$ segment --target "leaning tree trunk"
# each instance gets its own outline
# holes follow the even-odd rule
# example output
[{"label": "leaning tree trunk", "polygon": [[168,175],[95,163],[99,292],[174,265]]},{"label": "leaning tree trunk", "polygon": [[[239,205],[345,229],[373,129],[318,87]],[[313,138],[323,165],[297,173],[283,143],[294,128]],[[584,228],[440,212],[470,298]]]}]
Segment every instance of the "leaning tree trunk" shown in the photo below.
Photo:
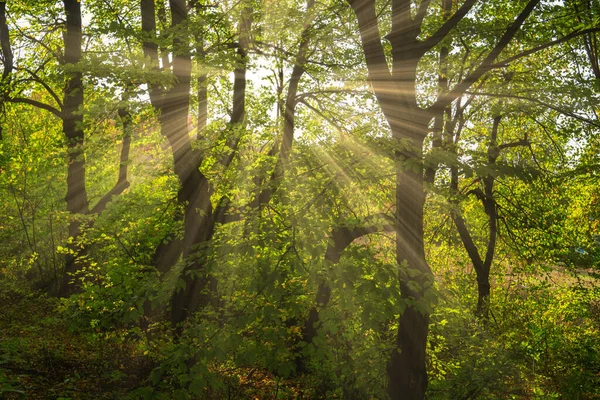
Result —
[{"label": "leaning tree trunk", "polygon": [[[494,197],[494,189],[495,177],[492,173],[482,178],[483,190],[477,189],[468,192],[476,195],[481,201],[488,219],[488,239],[484,257],[481,256],[466,224],[460,208],[458,177],[458,168],[455,164],[451,169],[451,181],[450,190],[453,197],[451,201],[453,205],[452,217],[464,247],[472,262],[477,278],[478,298],[476,312],[484,321],[488,319],[489,312],[491,287],[489,278],[496,247],[497,235],[497,223],[498,217],[496,203]],[[496,162],[501,150],[505,148],[520,146],[528,143],[527,139],[500,145],[497,144],[498,129],[502,116],[495,116],[488,146],[488,168],[496,167]],[[453,147],[455,160],[458,161],[455,142]],[[460,132],[457,132],[456,138],[460,137]]]},{"label": "leaning tree trunk", "polygon": [[[339,226],[334,227],[328,237],[328,243],[325,254],[324,259],[325,274],[319,281],[315,300],[304,322],[302,332],[301,340],[307,345],[313,344],[321,324],[320,312],[328,305],[331,297],[332,291],[331,283],[328,274],[332,267],[340,261],[343,251],[355,240],[366,235],[381,232],[395,232],[395,227],[392,216],[385,214],[377,214],[365,218],[364,224],[355,227]],[[306,372],[306,360],[303,354],[299,354],[296,359],[296,363],[297,371],[301,373]]]},{"label": "leaning tree trunk", "polygon": [[[190,314],[213,303],[216,289],[216,282],[207,269],[206,262],[205,248],[213,236],[216,223],[222,222],[224,215],[222,208],[213,211],[210,199],[212,191],[208,178],[199,170],[203,156],[192,148],[187,121],[190,106],[191,70],[190,42],[191,34],[187,29],[186,20],[189,12],[185,0],[170,0],[172,28],[179,33],[173,37],[172,60],[169,64],[176,79],[176,83],[170,90],[165,90],[156,85],[150,85],[150,97],[152,105],[157,109],[162,133],[169,143],[174,161],[174,170],[179,179],[180,187],[178,194],[179,203],[184,205],[183,218],[184,233],[182,240],[167,240],[158,247],[154,258],[161,272],[166,272],[177,260],[181,254],[186,263],[179,278],[183,281],[183,287],[175,290],[171,298],[171,323],[177,336],[180,332],[181,323],[187,319]],[[245,117],[244,105],[245,97],[245,71],[248,35],[251,18],[251,8],[247,7],[243,13],[243,25],[238,53],[242,59],[235,72],[236,77],[234,85],[234,115],[232,115],[232,124],[242,124]],[[147,35],[147,39],[143,44],[145,56],[150,60],[147,69],[158,69],[159,48],[156,43],[156,8],[153,0],[142,0],[140,4],[142,17],[142,29]],[[226,168],[232,163],[234,153],[222,161]],[[233,152],[237,149],[238,140],[227,141]]]},{"label": "leaning tree trunk", "polygon": [[[171,322],[174,327],[186,319],[189,313],[208,304],[208,285],[210,281],[203,257],[193,256],[200,245],[211,239],[213,231],[209,181],[199,170],[201,160],[200,155],[192,149],[188,126],[188,117],[190,101],[191,61],[188,37],[183,34],[174,37],[172,69],[177,81],[167,94],[161,110],[160,121],[161,129],[171,148],[174,160],[174,170],[179,179],[181,185],[178,195],[179,202],[184,205],[183,259],[187,261],[180,278],[186,283],[182,290],[176,290],[171,299]],[[170,0],[172,27],[179,29],[183,29],[187,15],[186,1],[181,0]]]}]

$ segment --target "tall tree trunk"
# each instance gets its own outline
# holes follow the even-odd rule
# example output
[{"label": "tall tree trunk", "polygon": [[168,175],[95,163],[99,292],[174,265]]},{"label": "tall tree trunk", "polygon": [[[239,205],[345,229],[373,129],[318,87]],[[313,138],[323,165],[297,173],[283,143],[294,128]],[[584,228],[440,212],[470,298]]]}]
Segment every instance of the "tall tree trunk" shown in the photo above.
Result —
[{"label": "tall tree trunk", "polygon": [[429,320],[429,306],[427,294],[433,283],[433,275],[425,259],[423,232],[423,210],[425,202],[425,193],[421,151],[429,120],[428,115],[419,116],[419,110],[413,109],[412,116],[413,126],[407,126],[399,133],[395,135],[399,144],[410,143],[410,147],[403,151],[396,153],[396,259],[398,266],[398,274],[404,311],[400,315],[396,339],[396,348],[393,352],[387,368],[388,380],[388,393],[391,399],[423,399],[427,385],[427,376],[425,360]]},{"label": "tall tree trunk", "polygon": [[[78,219],[77,214],[87,214],[89,210],[85,181],[85,158],[84,147],[83,116],[82,112],[84,88],[82,78],[82,73],[75,64],[80,63],[82,52],[81,48],[82,42],[81,3],[76,0],[64,0],[64,8],[66,15],[66,30],[64,34],[64,42],[65,46],[64,57],[65,66],[74,70],[67,73],[63,99],[63,130],[68,142],[67,191],[66,198],[67,210],[74,216],[69,226],[69,235],[73,238],[78,237],[81,227],[81,223]],[[74,243],[70,243],[69,252],[66,257],[65,273],[61,289],[61,295],[71,295],[77,287],[69,284],[70,277],[77,269],[76,259],[82,250]]]},{"label": "tall tree trunk", "polygon": [[[167,139],[173,156],[174,170],[180,182],[178,197],[179,202],[184,205],[183,217],[184,233],[181,243],[174,241],[158,247],[155,257],[156,263],[172,262],[178,259],[178,255],[182,251],[183,258],[188,261],[182,272],[181,278],[185,284],[183,289],[176,290],[171,297],[171,323],[174,328],[186,319],[190,312],[206,304],[206,288],[210,278],[206,276],[205,265],[201,257],[189,257],[198,250],[198,245],[210,239],[212,235],[212,208],[210,202],[210,187],[207,179],[199,170],[201,160],[200,155],[192,149],[187,122],[190,102],[191,60],[189,49],[189,33],[186,29],[187,7],[185,0],[170,0],[170,6],[172,27],[178,31],[173,40],[172,72],[177,80],[173,87],[166,91],[154,85],[150,85],[150,97],[152,105],[158,110],[162,135]],[[156,70],[158,66],[158,47],[156,43],[156,9],[154,0],[141,0],[142,29],[149,37],[144,43],[144,53],[148,60],[147,68]],[[165,269],[170,266],[159,265],[160,269]],[[169,64],[162,67],[168,68]]]},{"label": "tall tree trunk", "polygon": [[[416,7],[412,7],[410,1],[397,0],[391,1],[391,31],[384,37],[391,45],[392,70],[388,65],[389,58],[383,48],[378,19],[381,14],[376,8],[374,0],[347,0],[356,17],[370,82],[380,107],[391,129],[396,144],[396,215],[397,219],[396,246],[400,285],[405,309],[400,318],[397,339],[397,350],[393,352],[388,369],[388,393],[392,399],[424,399],[427,382],[425,352],[429,322],[427,292],[434,278],[425,260],[423,241],[423,207],[425,201],[422,152],[424,139],[428,132],[429,121],[436,111],[445,109],[493,67],[495,61],[502,51],[510,42],[540,0],[529,0],[519,15],[508,27],[486,57],[446,94],[440,97],[429,108],[421,109],[418,105],[416,95],[416,72],[418,63],[425,54],[439,44],[473,8],[478,0],[465,0],[458,8],[435,32],[425,39],[420,38],[423,21],[431,4],[428,0],[421,1]],[[447,9],[451,5],[444,0],[443,7]],[[429,181],[435,177],[431,171],[428,175]]]}]

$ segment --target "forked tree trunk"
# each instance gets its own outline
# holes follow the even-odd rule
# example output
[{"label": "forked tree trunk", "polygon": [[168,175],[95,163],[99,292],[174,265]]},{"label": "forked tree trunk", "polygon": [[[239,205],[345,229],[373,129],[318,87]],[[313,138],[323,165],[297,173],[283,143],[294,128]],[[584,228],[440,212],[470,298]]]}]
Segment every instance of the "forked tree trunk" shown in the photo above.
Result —
[{"label": "forked tree trunk", "polygon": [[170,0],[172,27],[185,31],[173,38],[173,52],[172,69],[177,81],[166,95],[162,106],[160,118],[161,129],[171,148],[174,160],[174,170],[179,179],[181,185],[178,195],[179,202],[184,205],[184,231],[182,247],[183,251],[182,255],[186,263],[180,278],[185,282],[185,288],[175,291],[171,299],[171,323],[175,327],[186,319],[190,313],[207,305],[210,297],[209,290],[210,277],[207,273],[204,257],[195,255],[201,245],[211,239],[214,229],[212,221],[212,207],[210,201],[210,189],[208,180],[199,170],[201,159],[199,154],[192,149],[188,125],[188,117],[190,101],[191,63],[188,38],[189,34],[184,29],[187,12],[187,6],[185,0]]},{"label": "forked tree trunk", "polygon": [[[207,178],[198,170],[202,159],[192,148],[187,124],[190,100],[191,60],[184,24],[187,17],[187,8],[185,0],[170,0],[172,28],[180,30],[173,40],[173,54],[171,66],[177,82],[168,90],[164,90],[158,86],[150,85],[150,97],[152,104],[158,111],[162,135],[167,139],[173,156],[174,170],[180,182],[178,197],[179,202],[184,205],[183,217],[184,235],[181,243],[175,241],[159,246],[155,255],[155,262],[168,264],[177,260],[181,251],[185,260],[195,251],[197,246],[212,235],[210,195],[210,190]],[[201,258],[195,258],[187,263],[180,278],[184,283],[184,288],[175,291],[171,298],[171,322],[174,328],[187,318],[189,312],[200,306],[204,299],[200,294],[206,288],[208,279],[205,275],[204,264]],[[156,41],[156,8],[154,0],[141,0],[142,29],[149,37],[144,43],[144,53],[150,63],[149,69],[157,69],[159,56]],[[162,269],[170,266],[156,265]],[[166,70],[171,65],[162,65]]]},{"label": "forked tree trunk", "polygon": [[[67,296],[78,291],[80,286],[78,282],[70,283],[71,275],[79,269],[77,258],[85,254],[85,246],[77,245],[76,240],[83,227],[76,214],[90,214],[86,186],[83,117],[83,106],[84,96],[83,73],[76,64],[82,60],[82,21],[80,0],[63,0],[66,18],[64,38],[64,58],[58,61],[65,67],[65,84],[63,92],[63,99],[47,85],[43,85],[50,96],[54,98],[59,108],[31,98],[19,97],[6,97],[6,101],[29,104],[33,106],[50,112],[61,119],[63,132],[67,140],[67,193],[65,198],[67,209],[72,215],[69,227],[69,235],[73,241],[68,245],[69,253],[65,258],[65,270],[58,291],[60,296]],[[130,123],[123,110],[118,110],[124,125],[124,138],[121,153],[118,179],[116,185],[100,199],[90,212],[99,214],[105,209],[112,196],[122,193],[129,185],[127,178],[127,164],[131,139],[129,135]],[[1,2],[0,7],[0,43],[2,51],[4,68],[1,81],[6,84],[10,83],[14,61],[6,18],[6,2]],[[25,69],[37,79],[39,79],[35,74]],[[91,227],[92,221],[86,225]]]},{"label": "forked tree trunk", "polygon": [[[184,205],[183,220],[184,232],[182,240],[167,240],[158,247],[154,258],[160,271],[165,272],[176,262],[181,254],[185,264],[179,279],[184,283],[173,292],[171,299],[171,326],[176,329],[175,334],[179,334],[182,322],[186,320],[190,314],[205,307],[215,301],[216,281],[211,275],[206,266],[206,248],[214,233],[215,225],[225,216],[221,209],[214,212],[210,199],[212,190],[206,176],[199,170],[203,156],[192,148],[187,121],[190,106],[191,72],[190,40],[191,35],[186,26],[188,11],[186,0],[169,0],[172,26],[179,33],[173,37],[173,56],[170,65],[177,81],[171,89],[165,90],[150,84],[150,97],[152,104],[159,113],[159,121],[163,136],[168,140],[174,160],[174,170],[179,179],[180,187],[178,194],[179,203]],[[144,44],[144,53],[151,63],[147,68],[157,70],[159,51],[156,41],[156,8],[153,0],[141,0],[142,28],[149,38]],[[243,57],[235,71],[234,98],[232,124],[241,124],[245,117],[244,105],[245,97],[245,70],[248,33],[245,32],[246,45],[241,39],[239,54]],[[243,14],[248,20],[242,31],[249,30],[252,9],[247,7]],[[234,154],[224,160],[225,167],[229,166]],[[238,141],[228,142],[234,151]]]},{"label": "forked tree trunk", "polygon": [[[83,72],[74,66],[82,60],[82,33],[81,4],[79,0],[64,0],[64,8],[66,15],[66,31],[64,35],[64,65],[75,69],[67,73],[63,98],[63,108],[62,112],[63,132],[68,142],[67,189],[66,199],[67,209],[73,216],[69,228],[69,235],[74,241],[68,245],[69,252],[65,259],[65,272],[59,292],[60,296],[67,296],[77,292],[81,287],[77,281],[71,282],[71,275],[80,269],[77,258],[85,254],[86,247],[75,243],[82,228],[82,224],[77,218],[77,214],[90,214],[86,185],[83,116],[84,95]],[[90,212],[98,214],[102,213],[113,196],[121,194],[129,185],[127,178],[127,167],[131,139],[129,130],[131,123],[127,111],[119,109],[119,115],[123,121],[124,137],[121,152],[118,178],[115,186],[102,197]],[[90,227],[93,222],[86,225]]]},{"label": "forked tree trunk", "polygon": [[[458,197],[459,191],[457,166],[452,166],[451,171],[451,183],[450,190],[454,197],[452,201],[454,208],[452,212],[452,217],[464,247],[472,262],[477,278],[478,298],[476,312],[484,321],[488,319],[489,315],[491,285],[489,280],[491,268],[495,253],[498,231],[498,212],[496,202],[494,198],[494,191],[495,177],[493,173],[481,178],[483,185],[483,190],[479,189],[472,190],[468,193],[475,194],[481,202],[488,220],[488,238],[483,258],[480,253],[463,218]],[[498,144],[498,130],[502,116],[498,115],[494,117],[487,151],[488,155],[487,168],[494,168],[501,151],[507,148],[530,145],[527,137],[521,140],[502,144]],[[454,157],[458,157],[455,152]]]},{"label": "forked tree trunk", "polygon": [[[429,121],[435,113],[445,109],[492,68],[499,55],[510,42],[540,0],[529,0],[518,16],[508,27],[484,59],[450,90],[425,109],[419,108],[416,94],[417,66],[422,57],[441,42],[473,8],[478,0],[466,0],[448,17],[438,30],[424,39],[420,38],[423,21],[427,15],[431,1],[422,1],[414,8],[410,1],[395,0],[391,2],[391,31],[384,37],[391,45],[391,70],[388,65],[389,57],[384,50],[379,29],[379,16],[383,14],[375,8],[375,0],[347,0],[356,17],[368,71],[368,77],[380,107],[391,129],[396,147],[396,210],[397,222],[396,245],[401,293],[405,309],[400,318],[397,339],[397,350],[392,355],[388,368],[388,394],[393,399],[424,399],[427,382],[425,355],[429,317],[427,291],[432,282],[433,277],[424,257],[423,235],[423,209],[425,198],[423,183],[424,168],[422,154],[424,139],[428,132]],[[448,2],[443,2],[444,8],[449,8]],[[433,179],[433,174],[429,173],[428,179]]]}]

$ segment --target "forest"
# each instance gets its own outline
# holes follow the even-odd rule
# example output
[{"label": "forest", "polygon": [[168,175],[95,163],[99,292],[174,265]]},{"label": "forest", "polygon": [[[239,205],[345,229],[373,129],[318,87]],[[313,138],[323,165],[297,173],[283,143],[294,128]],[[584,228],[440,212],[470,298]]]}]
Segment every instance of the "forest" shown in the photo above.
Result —
[{"label": "forest", "polygon": [[600,399],[600,0],[0,0],[0,399],[441,399]]}]

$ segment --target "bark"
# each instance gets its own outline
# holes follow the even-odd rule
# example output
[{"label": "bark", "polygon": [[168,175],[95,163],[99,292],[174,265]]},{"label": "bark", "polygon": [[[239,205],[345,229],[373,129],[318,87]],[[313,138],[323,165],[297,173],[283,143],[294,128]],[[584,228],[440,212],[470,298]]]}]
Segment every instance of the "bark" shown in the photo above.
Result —
[{"label": "bark", "polygon": [[[597,33],[598,32],[589,32],[583,35],[583,40],[584,48],[594,76],[598,83],[600,83],[600,57]],[[591,2],[584,2],[583,5],[584,9],[579,9],[577,2],[573,2],[573,5],[577,14],[577,19],[579,23],[585,23],[584,21],[590,17],[594,17],[594,11]]]},{"label": "bark", "polygon": [[[64,8],[66,15],[66,31],[64,35],[64,57],[65,67],[74,69],[67,73],[63,101],[63,132],[67,139],[68,149],[67,186],[66,202],[68,211],[72,214],[73,218],[69,226],[69,237],[76,238],[79,234],[82,225],[75,215],[89,213],[89,207],[85,184],[85,156],[83,148],[84,144],[83,119],[82,111],[83,101],[83,89],[82,72],[77,70],[76,64],[80,62],[82,53],[81,46],[82,42],[81,19],[81,4],[75,0],[64,0]],[[78,270],[76,259],[81,253],[81,249],[73,243],[68,246],[70,253],[66,256],[65,273],[60,294],[71,295],[77,286],[69,284],[70,275]]]},{"label": "bark", "polygon": [[[497,229],[497,210],[494,198],[494,188],[495,178],[493,174],[489,174],[483,178],[483,192],[480,190],[472,191],[482,202],[488,221],[488,239],[484,257],[482,257],[471,235],[462,215],[458,198],[459,193],[458,180],[458,169],[455,165],[451,170],[451,192],[453,196],[452,202],[454,206],[452,217],[464,247],[473,265],[477,276],[478,298],[476,313],[486,321],[489,314],[490,294],[491,288],[489,277],[496,247]],[[488,149],[488,159],[487,166],[492,169],[496,164],[501,148],[512,147],[513,143],[497,146],[497,136],[501,116],[496,116],[493,122]]]},{"label": "bark", "polygon": [[178,82],[166,94],[167,100],[163,104],[160,117],[161,128],[169,143],[174,157],[174,169],[181,185],[178,195],[179,202],[185,205],[184,214],[184,228],[182,256],[186,263],[181,278],[185,284],[183,289],[175,291],[171,299],[171,323],[174,328],[187,318],[189,314],[208,305],[210,297],[210,286],[212,279],[207,273],[203,256],[195,254],[200,245],[210,240],[214,231],[212,221],[212,209],[210,201],[210,189],[208,181],[199,169],[201,158],[192,148],[187,125],[190,97],[191,61],[187,42],[181,39],[190,36],[185,30],[185,21],[187,17],[186,1],[182,0],[170,0],[171,19],[173,28],[184,31],[184,34],[176,35],[173,40],[173,53],[172,70]]},{"label": "bark", "polygon": [[[80,3],[75,0],[64,0],[66,16],[65,51],[65,67],[76,69],[67,74],[63,103],[64,107],[63,131],[68,141],[68,168],[66,201],[68,210],[74,214],[84,214],[88,212],[88,204],[85,186],[85,164],[83,148],[84,142],[82,106],[83,106],[83,91],[82,72],[77,70],[76,64],[81,61],[81,44],[82,40],[81,25],[81,14]],[[73,223],[70,229],[70,234],[74,235],[78,230],[78,223]]]},{"label": "bark", "polygon": [[[196,139],[198,140],[202,139],[203,132],[207,125],[208,111],[208,93],[207,89],[208,73],[200,73],[197,79],[197,130]],[[200,32],[195,33],[196,47],[196,62],[199,70],[202,71],[204,67],[202,63],[204,62],[207,53],[204,47],[204,40]],[[203,6],[199,1],[194,1],[190,4],[195,10],[197,16],[199,17],[202,13]]]},{"label": "bark", "polygon": [[[487,306],[489,302],[490,287],[489,280],[489,266],[486,267],[472,238],[460,211],[461,210],[453,210],[452,217],[464,247],[473,265],[477,278],[478,293],[477,314],[487,317]],[[461,207],[458,203],[454,207]]]},{"label": "bark", "polygon": [[245,113],[246,80],[247,60],[250,42],[250,28],[252,21],[252,8],[245,6],[241,13],[239,27],[239,44],[236,51],[237,55],[237,59],[236,66],[234,70],[234,84],[233,91],[232,112],[230,124],[243,124],[245,121],[246,111]]},{"label": "bark", "polygon": [[[444,121],[450,119],[450,107],[435,110],[432,145],[429,155],[434,157],[434,160],[429,160],[425,170],[425,182],[430,185],[433,185],[440,162],[435,159],[437,156],[436,151],[443,149],[445,143],[444,138]],[[449,47],[445,45],[440,48],[439,57],[438,92],[438,99],[449,90],[448,69],[447,59],[449,54]],[[451,12],[452,4],[452,0],[442,0],[442,8],[444,19],[448,19]]]},{"label": "bark", "polygon": [[[171,298],[171,325],[176,328],[175,335],[179,334],[182,322],[192,313],[215,303],[216,282],[206,267],[206,248],[214,233],[215,224],[223,218],[224,213],[213,211],[210,199],[212,192],[209,182],[199,169],[202,159],[201,155],[192,149],[187,122],[190,104],[191,74],[191,58],[189,47],[191,34],[187,29],[186,21],[188,12],[185,0],[170,0],[172,28],[179,33],[173,38],[173,53],[171,68],[176,80],[175,86],[168,90],[164,90],[155,85],[150,85],[150,97],[152,105],[158,110],[162,135],[168,140],[174,160],[174,170],[180,181],[180,188],[178,192],[178,201],[184,205],[183,218],[184,231],[182,241],[165,239],[156,250],[154,260],[159,271],[164,272],[171,268],[181,255],[185,263],[180,279],[182,287],[175,290]],[[141,0],[142,27],[147,39],[144,43],[144,53],[148,60],[147,69],[156,71],[158,63],[158,48],[155,41],[156,35],[156,10],[153,0]],[[244,58],[236,70],[236,81],[234,92],[234,115],[231,122],[240,123],[245,119],[244,103],[245,99],[245,62],[246,48],[242,44],[241,48]],[[232,155],[225,162],[228,166],[233,159]],[[246,8],[246,15],[251,15],[251,8]],[[249,23],[241,29],[249,29]]]},{"label": "bark", "polygon": [[3,58],[3,62],[4,68],[2,76],[2,81],[5,82],[10,75],[13,69],[13,56],[12,49],[10,44],[9,33],[8,27],[6,19],[6,2],[0,2],[0,44],[2,52]]},{"label": "bark", "polygon": [[[63,34],[64,46],[64,55],[58,59],[65,68],[65,84],[62,101],[57,93],[52,90],[34,71],[24,68],[36,82],[42,85],[56,102],[59,108],[28,98],[7,97],[6,100],[15,103],[24,103],[50,112],[61,119],[64,134],[67,139],[67,193],[65,197],[67,208],[73,215],[69,228],[69,234],[73,241],[68,247],[71,251],[65,258],[65,271],[58,292],[62,297],[76,292],[79,288],[78,284],[69,282],[71,274],[77,271],[79,267],[76,262],[77,258],[85,253],[85,248],[75,244],[82,227],[76,215],[90,213],[85,181],[85,164],[83,118],[82,112],[84,97],[83,73],[77,65],[82,59],[82,31],[81,6],[79,0],[63,0],[66,17],[65,30]],[[114,195],[118,195],[129,186],[127,179],[127,167],[130,143],[130,121],[126,122],[123,114],[124,110],[119,110],[120,115],[124,120],[124,139],[120,159],[119,176],[116,185],[106,194],[101,199],[92,210],[93,213],[101,213]],[[10,74],[13,70],[13,57],[6,20],[6,2],[1,2],[0,7],[0,43],[4,60],[3,82],[10,81]],[[88,222],[88,228],[94,222]]]},{"label": "bark", "polygon": [[[167,29],[167,16],[166,11],[165,4],[164,0],[156,0],[156,7],[157,16],[161,26],[161,30],[159,34],[163,40],[168,38],[168,34]],[[160,50],[161,67],[162,70],[170,70],[171,64],[169,57],[169,51],[161,46],[159,50]]]},{"label": "bark", "polygon": [[[130,186],[128,179],[128,168],[131,139],[132,124],[129,113],[125,109],[119,108],[118,113],[123,125],[123,140],[121,150],[118,176],[117,181],[113,187],[101,198],[91,210],[92,214],[101,215],[107,207],[113,197],[119,195]],[[74,250],[74,254],[67,255],[65,272],[69,272],[69,267],[72,267],[71,273],[77,271],[80,267],[77,263],[77,257],[84,255],[87,250],[85,246],[72,246]],[[59,292],[59,296],[67,296],[78,292],[80,289],[78,282],[69,282],[71,276],[65,273]],[[89,228],[93,227],[95,220],[91,220],[86,223],[84,227]],[[79,231],[75,236],[71,236],[76,243],[79,233]]]},{"label": "bark", "polygon": [[424,116],[419,123],[416,117],[416,123],[411,135],[413,150],[407,150],[405,154],[396,154],[396,218],[398,222],[396,228],[396,260],[399,267],[398,278],[400,283],[401,297],[406,307],[399,320],[396,342],[398,351],[393,351],[387,370],[388,374],[388,393],[392,399],[404,398],[413,399],[423,399],[427,384],[427,377],[425,363],[425,352],[427,339],[429,318],[427,293],[433,283],[433,275],[425,259],[423,232],[423,211],[425,196],[423,170],[419,168],[411,168],[406,163],[414,163],[420,160],[420,153],[427,128],[428,119]]},{"label": "bark", "polygon": [[406,307],[400,317],[396,339],[396,348],[392,353],[387,369],[388,379],[388,393],[391,399],[424,399],[427,380],[425,357],[429,318],[426,294],[433,281],[433,276],[425,260],[423,233],[423,209],[425,200],[422,152],[423,142],[427,134],[431,114],[419,109],[416,103],[415,83],[420,47],[416,37],[417,29],[410,23],[410,8],[403,7],[398,1],[392,3],[393,20],[392,33],[387,37],[392,44],[393,70],[389,70],[385,57],[378,28],[374,2],[369,0],[356,0],[350,3],[357,17],[363,50],[367,62],[368,76],[384,115],[391,129],[397,148],[395,154],[396,176],[396,255],[402,299]]},{"label": "bark", "polygon": [[120,194],[131,185],[128,180],[128,168],[132,128],[131,117],[128,111],[123,108],[118,108],[118,114],[123,124],[123,137],[120,155],[118,176],[116,184],[102,197],[92,209],[91,212],[95,214],[101,214],[106,208],[112,197]]},{"label": "bark", "polygon": [[202,133],[205,129],[207,125],[208,109],[208,96],[207,85],[208,75],[204,73],[200,75],[197,79],[197,96],[198,100],[197,111],[197,139],[202,139]]},{"label": "bark", "polygon": [[248,54],[250,43],[250,29],[252,22],[252,7],[245,6],[241,12],[238,32],[239,38],[239,43],[236,52],[237,57],[236,64],[234,71],[234,77],[232,107],[232,112],[229,125],[231,129],[227,130],[230,135],[227,139],[226,143],[230,150],[229,154],[220,161],[227,168],[230,166],[237,152],[240,141],[246,126],[246,112],[245,108],[246,90],[247,81],[246,78]]},{"label": "bark", "polygon": [[505,63],[495,64],[494,63],[500,54],[512,40],[530,14],[541,0],[529,0],[521,12],[507,28],[502,36],[483,61],[469,74],[444,96],[436,101],[430,108],[432,110],[446,107],[455,100],[460,97],[476,82],[486,73],[493,69],[506,64]]},{"label": "bark", "polygon": [[[156,42],[156,8],[154,0],[141,0],[140,5],[142,30],[145,36],[143,47],[144,57],[146,58],[145,69],[151,71],[158,71],[158,46]],[[181,255],[183,245],[181,240],[169,237],[164,239],[157,247],[153,256],[154,266],[163,274],[169,271],[175,264]],[[162,111],[163,99],[166,95],[162,91],[159,86],[152,82],[148,82],[151,105],[160,113]],[[161,130],[165,135],[166,131],[166,127],[161,126]],[[183,214],[177,216],[178,221],[183,219]]]},{"label": "bark", "polygon": [[[489,174],[482,178],[483,186],[483,192],[479,189],[469,192],[476,195],[481,201],[488,220],[488,239],[485,251],[484,257],[481,256],[472,238],[460,211],[458,200],[458,172],[455,166],[451,171],[451,191],[455,197],[453,201],[455,205],[452,216],[464,246],[473,264],[477,277],[478,293],[477,314],[487,321],[489,311],[491,286],[489,280],[490,271],[494,257],[498,232],[498,213],[494,195],[495,175]],[[508,148],[529,145],[527,138],[517,141],[498,145],[497,140],[499,126],[502,116],[494,117],[487,153],[488,157],[487,168],[494,168],[501,151]]]}]

